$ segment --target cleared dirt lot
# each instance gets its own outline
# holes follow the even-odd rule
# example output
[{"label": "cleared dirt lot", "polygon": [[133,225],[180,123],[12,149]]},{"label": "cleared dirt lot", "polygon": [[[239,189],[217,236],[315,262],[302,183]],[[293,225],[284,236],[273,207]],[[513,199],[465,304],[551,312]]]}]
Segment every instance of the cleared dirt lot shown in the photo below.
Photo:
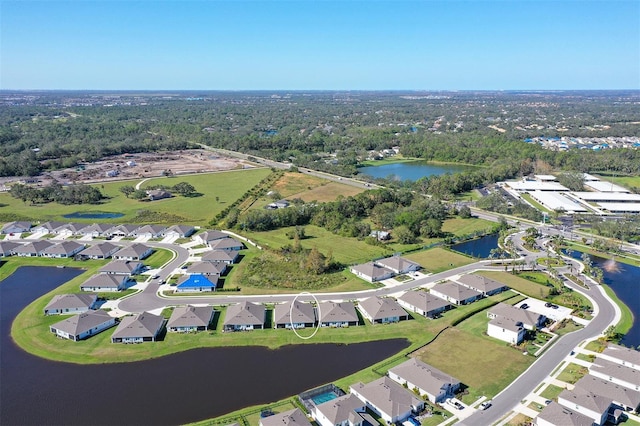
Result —
[{"label": "cleared dirt lot", "polygon": [[246,161],[234,158],[224,157],[218,154],[203,150],[186,150],[156,153],[146,153],[126,154],[109,157],[97,162],[84,164],[76,168],[50,172],[38,178],[40,184],[47,184],[52,178],[62,183],[73,182],[83,182],[87,183],[162,176],[168,174],[176,175],[218,171],[255,167],[255,165]]}]

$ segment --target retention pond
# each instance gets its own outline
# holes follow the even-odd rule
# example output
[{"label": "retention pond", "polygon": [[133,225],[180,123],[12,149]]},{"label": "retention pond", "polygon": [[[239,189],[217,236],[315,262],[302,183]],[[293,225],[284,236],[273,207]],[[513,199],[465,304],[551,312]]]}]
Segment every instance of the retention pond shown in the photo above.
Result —
[{"label": "retention pond", "polygon": [[[32,425],[53,424],[76,425],[156,425],[181,424],[218,416],[248,406],[269,403],[351,374],[407,348],[408,341],[401,339],[347,345],[319,344],[287,346],[277,350],[271,350],[261,347],[236,347],[196,349],[160,358],[133,363],[90,365],[79,365],[49,361],[28,354],[15,345],[10,336],[11,323],[17,314],[33,300],[78,275],[80,271],[69,268],[22,267],[0,284],[0,425]],[[259,331],[255,331],[257,342],[260,337]]]}]

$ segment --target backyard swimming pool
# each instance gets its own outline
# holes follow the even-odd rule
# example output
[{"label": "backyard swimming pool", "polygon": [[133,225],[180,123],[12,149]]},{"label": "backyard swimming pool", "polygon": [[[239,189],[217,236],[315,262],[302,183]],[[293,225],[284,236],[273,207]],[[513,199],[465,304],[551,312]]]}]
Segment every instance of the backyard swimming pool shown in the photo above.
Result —
[{"label": "backyard swimming pool", "polygon": [[338,396],[335,392],[331,391],[313,397],[311,398],[313,402],[317,405],[319,405],[328,401],[338,398]]}]

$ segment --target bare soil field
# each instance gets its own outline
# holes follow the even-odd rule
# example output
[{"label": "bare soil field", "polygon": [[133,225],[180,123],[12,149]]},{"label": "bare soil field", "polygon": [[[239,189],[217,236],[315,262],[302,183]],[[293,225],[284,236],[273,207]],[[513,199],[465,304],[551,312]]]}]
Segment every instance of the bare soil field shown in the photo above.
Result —
[{"label": "bare soil field", "polygon": [[54,179],[61,183],[92,183],[165,176],[166,174],[175,175],[231,170],[235,169],[252,168],[256,165],[247,161],[235,158],[227,157],[209,151],[196,149],[192,150],[171,151],[151,153],[124,154],[105,158],[99,161],[84,164],[75,168],[71,168],[44,173],[39,176],[31,178],[18,177],[2,178],[0,182],[0,188],[6,184],[17,182],[33,184],[37,186],[45,186],[51,183]]}]

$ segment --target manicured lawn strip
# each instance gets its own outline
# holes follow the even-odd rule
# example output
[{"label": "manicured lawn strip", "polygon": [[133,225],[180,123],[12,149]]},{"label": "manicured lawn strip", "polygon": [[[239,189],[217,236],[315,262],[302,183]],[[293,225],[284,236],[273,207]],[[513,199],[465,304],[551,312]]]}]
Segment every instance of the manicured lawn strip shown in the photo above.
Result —
[{"label": "manicured lawn strip", "polygon": [[618,305],[621,311],[621,316],[620,320],[615,327],[615,331],[623,335],[629,331],[633,325],[634,319],[633,314],[629,308],[621,301],[612,289],[608,286],[603,284],[602,286],[605,291],[610,298]]},{"label": "manicured lawn strip", "polygon": [[349,185],[336,182],[329,182],[325,181],[325,184],[316,187],[294,195],[293,198],[299,198],[306,202],[310,202],[314,201],[321,202],[335,201],[337,196],[341,195],[345,197],[354,196],[364,191],[364,189]]},{"label": "manicured lawn strip", "polygon": [[575,321],[567,321],[563,323],[565,325],[560,327],[553,330],[554,332],[555,333],[561,336],[583,328],[583,326],[574,322]]},{"label": "manicured lawn strip", "polygon": [[579,365],[574,363],[570,363],[557,377],[557,379],[565,383],[574,384],[580,379],[588,373],[588,369]]},{"label": "manicured lawn strip", "polygon": [[472,258],[443,248],[438,247],[420,252],[411,253],[404,256],[408,259],[418,263],[429,272],[436,273],[473,263],[476,261]]},{"label": "manicured lawn strip", "polygon": [[606,342],[602,341],[604,340],[597,339],[590,342],[585,346],[585,349],[595,352],[600,353],[607,347]]},{"label": "manicured lawn strip", "polygon": [[[302,248],[309,249],[315,247],[325,255],[331,254],[336,261],[347,265],[366,262],[372,259],[383,257],[392,254],[392,252],[382,247],[373,246],[365,243],[354,238],[349,238],[336,235],[322,228],[312,225],[308,225],[304,227],[307,238],[300,241]],[[295,227],[286,227],[281,229],[264,232],[247,232],[243,234],[247,237],[262,246],[274,249],[278,249],[286,245],[293,245],[293,241],[286,236],[287,232]]]},{"label": "manicured lawn strip", "polygon": [[586,362],[594,362],[595,358],[595,356],[581,353],[577,353],[579,354],[576,354],[576,358]]},{"label": "manicured lawn strip", "polygon": [[151,269],[156,269],[161,267],[171,260],[174,256],[174,252],[168,249],[158,248],[154,248],[154,252],[148,257],[142,261],[143,263]]},{"label": "manicured lawn strip", "polygon": [[[468,401],[475,401],[479,397],[484,395],[490,398],[496,395],[524,371],[536,358],[528,356],[523,356],[520,350],[509,347],[506,343],[485,337],[472,334],[456,327],[445,330],[437,339],[422,350],[418,352],[421,360],[443,371],[448,372],[468,386],[469,393],[464,399]],[[482,312],[476,315],[487,315]],[[490,370],[491,374],[487,374]]]},{"label": "manicured lawn strip", "polygon": [[[206,225],[211,218],[272,172],[269,168],[260,168],[234,171],[180,176],[168,178],[155,178],[145,182],[142,186],[161,185],[172,186],[179,182],[190,182],[202,196],[189,198],[179,196],[153,202],[142,202],[127,198],[119,190],[122,186],[129,185],[134,186],[141,180],[121,181],[95,185],[108,197],[99,205],[75,205],[67,206],[55,203],[33,206],[13,198],[7,193],[0,194],[0,204],[7,204],[4,210],[30,218],[38,218],[42,223],[49,220],[70,221],[61,216],[75,212],[107,212],[124,213],[123,217],[112,219],[100,219],[99,222],[110,223],[126,223],[134,219],[140,209],[176,215],[184,218],[186,223],[197,225]],[[97,219],[78,220],[73,221],[93,223]],[[219,201],[214,200],[217,195]]]},{"label": "manicured lawn strip", "polygon": [[[593,249],[589,246],[569,241],[565,241],[564,245],[569,248],[575,251],[578,251],[582,253],[587,253],[592,256],[596,256],[601,257],[607,259],[612,258],[611,253],[598,251]],[[627,253],[614,256],[616,262],[618,262],[640,267],[640,256]]]},{"label": "manicured lawn strip", "polygon": [[459,236],[467,235],[483,231],[490,232],[495,229],[497,223],[488,220],[476,218],[471,218],[465,219],[456,217],[447,219],[443,222],[442,232],[450,233]]},{"label": "manicured lawn strip", "polygon": [[564,388],[555,385],[549,384],[545,389],[540,395],[542,397],[546,399],[553,400],[555,400],[564,389]]},{"label": "manicured lawn strip", "polygon": [[531,297],[538,298],[547,298],[550,292],[550,287],[533,282],[527,279],[521,278],[521,276],[499,271],[478,271],[477,274],[488,277],[505,284],[511,288]]}]

